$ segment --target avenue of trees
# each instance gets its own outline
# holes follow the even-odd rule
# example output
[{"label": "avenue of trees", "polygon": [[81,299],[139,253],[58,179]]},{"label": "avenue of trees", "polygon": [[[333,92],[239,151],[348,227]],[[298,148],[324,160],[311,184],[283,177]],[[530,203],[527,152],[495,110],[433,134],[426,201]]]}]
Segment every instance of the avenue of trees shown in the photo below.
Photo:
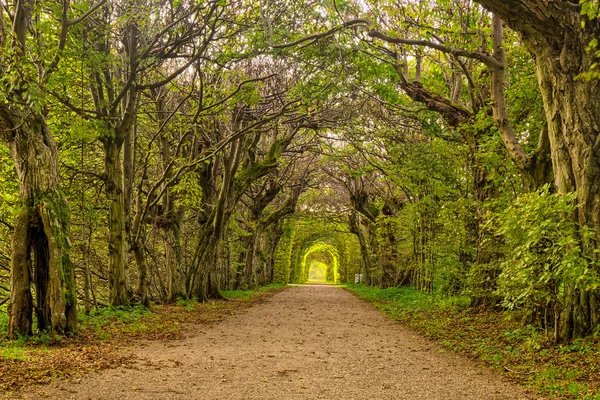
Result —
[{"label": "avenue of trees", "polygon": [[313,264],[330,283],[361,282],[381,287],[410,286],[426,292],[470,297],[472,307],[520,310],[525,321],[557,341],[591,335],[600,325],[600,76],[598,70],[600,25],[598,0],[537,0],[327,0],[52,0],[0,0],[0,311],[9,315],[8,335],[14,338],[48,331],[54,334],[76,334],[78,313],[90,313],[93,308],[221,298],[221,290],[256,288],[264,284],[307,281]]}]

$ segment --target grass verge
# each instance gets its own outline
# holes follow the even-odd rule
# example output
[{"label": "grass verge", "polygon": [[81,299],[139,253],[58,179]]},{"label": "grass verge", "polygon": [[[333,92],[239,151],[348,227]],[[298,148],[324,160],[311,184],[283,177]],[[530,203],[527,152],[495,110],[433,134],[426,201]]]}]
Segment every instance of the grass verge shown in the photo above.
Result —
[{"label": "grass verge", "polygon": [[441,345],[444,349],[469,356],[543,395],[568,399],[600,399],[600,336],[596,335],[567,344],[554,344],[547,341],[544,333],[521,325],[522,316],[514,312],[484,311],[468,307],[468,299],[459,297],[439,297],[426,294],[410,288],[398,288],[380,289],[357,284],[346,285],[349,290],[400,322]]},{"label": "grass verge", "polygon": [[76,377],[85,373],[118,366],[129,367],[136,361],[132,357],[118,350],[125,342],[129,347],[137,340],[175,340],[185,338],[186,325],[193,324],[208,325],[219,321],[271,296],[286,286],[274,284],[254,291],[226,291],[222,293],[228,301],[210,301],[205,303],[179,300],[177,304],[154,306],[149,309],[140,306],[130,307],[115,307],[101,308],[87,316],[80,314],[79,332],[75,337],[53,339],[47,335],[10,341],[5,339],[7,326],[0,315],[0,373],[0,393],[8,396],[25,386],[37,383],[49,383],[56,380]]}]

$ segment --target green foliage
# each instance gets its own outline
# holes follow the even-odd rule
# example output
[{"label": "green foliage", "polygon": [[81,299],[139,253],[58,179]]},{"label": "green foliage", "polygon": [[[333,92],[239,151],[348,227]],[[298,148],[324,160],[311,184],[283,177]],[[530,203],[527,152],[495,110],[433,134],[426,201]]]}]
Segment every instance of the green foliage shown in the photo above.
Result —
[{"label": "green foliage", "polygon": [[201,208],[202,204],[202,189],[198,183],[200,180],[197,172],[189,171],[181,175],[180,179],[173,188],[173,192],[179,196],[180,202],[183,206],[189,207],[195,209]]},{"label": "green foliage", "polygon": [[254,295],[254,292],[250,290],[224,290],[226,291],[221,291],[221,294],[227,299],[245,300],[248,299]]},{"label": "green foliage", "polygon": [[27,358],[22,347],[20,346],[6,346],[2,345],[1,347],[0,345],[0,360],[1,362],[2,358],[22,360],[26,360]]},{"label": "green foliage", "polygon": [[585,242],[591,238],[592,232],[586,227],[579,226],[573,216],[577,206],[575,193],[563,194],[553,194],[546,185],[537,191],[519,196],[513,204],[504,210],[497,211],[493,219],[497,234],[503,237],[510,251],[502,265],[502,272],[500,276],[498,292],[504,299],[503,303],[507,308],[524,307],[558,308],[557,312],[564,307],[568,288],[573,287],[587,290],[598,286],[598,281],[594,262],[583,253],[580,237]]},{"label": "green foliage", "polygon": [[284,224],[282,236],[278,244],[274,257],[274,274],[273,281],[278,283],[285,284],[290,283],[290,275],[292,260],[292,249],[294,240],[295,232],[293,225],[289,220]]},{"label": "green foliage", "polygon": [[600,2],[597,0],[580,0],[580,4],[581,8],[580,14],[587,17],[588,20],[594,20],[600,13]]},{"label": "green foliage", "polygon": [[9,320],[8,315],[5,305],[4,307],[0,307],[0,337],[6,336],[8,332],[8,328]]},{"label": "green foliage", "polygon": [[266,292],[268,291],[281,289],[287,287],[287,284],[275,282],[273,283],[271,283],[265,286],[260,287],[258,290],[260,292]]},{"label": "green foliage", "polygon": [[86,326],[90,325],[99,328],[105,325],[111,324],[115,322],[132,323],[151,316],[152,312],[143,306],[139,305],[140,306],[126,307],[121,306],[117,307],[104,307],[94,311],[88,316],[80,314],[79,317],[81,323]]}]

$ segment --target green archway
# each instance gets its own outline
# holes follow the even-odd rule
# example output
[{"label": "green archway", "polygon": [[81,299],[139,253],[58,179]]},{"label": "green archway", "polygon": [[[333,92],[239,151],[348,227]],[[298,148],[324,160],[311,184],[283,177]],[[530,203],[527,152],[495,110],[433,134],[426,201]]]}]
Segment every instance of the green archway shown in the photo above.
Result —
[{"label": "green archway", "polygon": [[327,221],[320,221],[300,218],[287,221],[283,229],[281,240],[277,247],[274,258],[274,281],[285,283],[299,283],[306,282],[309,278],[312,262],[319,262],[326,265],[326,282],[335,283],[341,283],[355,280],[354,276],[360,268],[360,253],[358,241],[354,235],[348,232],[344,232],[344,225]]},{"label": "green archway", "polygon": [[[310,269],[312,262],[318,262],[326,265],[325,276],[325,281],[338,284],[340,282],[339,271],[339,253],[335,246],[332,245],[323,241],[316,241],[311,244],[304,250],[300,264],[300,273],[299,275],[303,281],[308,281],[310,276]],[[311,255],[317,255],[316,259],[310,260]]]}]

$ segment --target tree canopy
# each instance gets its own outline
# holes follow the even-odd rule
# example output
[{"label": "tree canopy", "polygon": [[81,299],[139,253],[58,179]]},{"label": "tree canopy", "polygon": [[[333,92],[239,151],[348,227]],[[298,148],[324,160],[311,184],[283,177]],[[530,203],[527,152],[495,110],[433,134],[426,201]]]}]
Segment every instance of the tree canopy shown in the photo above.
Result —
[{"label": "tree canopy", "polygon": [[204,300],[221,297],[221,290],[253,288],[273,282],[302,282],[316,276],[332,283],[359,281],[379,287],[411,286],[428,293],[468,295],[472,306],[521,310],[527,322],[558,341],[592,334],[599,325],[600,161],[600,83],[597,70],[600,27],[597,1],[485,0],[352,1],[144,0],[58,0],[49,2],[0,0],[0,302],[9,314],[9,336],[77,332],[77,308],[88,314],[93,307],[176,302],[178,298]]}]

